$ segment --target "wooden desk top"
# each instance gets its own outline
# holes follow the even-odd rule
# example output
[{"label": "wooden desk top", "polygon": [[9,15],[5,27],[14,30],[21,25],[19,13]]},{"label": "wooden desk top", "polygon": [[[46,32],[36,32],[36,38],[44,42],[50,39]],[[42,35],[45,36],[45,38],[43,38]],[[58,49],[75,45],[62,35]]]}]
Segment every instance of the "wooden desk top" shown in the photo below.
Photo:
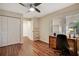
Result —
[{"label": "wooden desk top", "polygon": [[[66,39],[76,40],[78,38],[68,38]],[[50,35],[48,36],[51,37],[56,38],[56,36]]]}]

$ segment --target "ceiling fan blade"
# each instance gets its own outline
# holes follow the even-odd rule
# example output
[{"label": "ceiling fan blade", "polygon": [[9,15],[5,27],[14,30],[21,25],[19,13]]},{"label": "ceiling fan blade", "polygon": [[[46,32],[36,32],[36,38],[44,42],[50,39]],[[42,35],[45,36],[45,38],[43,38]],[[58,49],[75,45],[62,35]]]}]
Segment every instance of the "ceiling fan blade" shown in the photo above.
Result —
[{"label": "ceiling fan blade", "polygon": [[[30,4],[30,9],[32,7],[38,12],[40,13],[40,10],[34,7],[33,6],[33,4]],[[21,5],[25,7],[27,7],[22,3],[18,3]],[[35,3],[37,7],[39,5],[42,3]],[[35,6],[35,5],[34,5],[34,6]]]},{"label": "ceiling fan blade", "polygon": [[40,10],[36,8],[34,8],[36,11],[40,13]]},{"label": "ceiling fan blade", "polygon": [[18,3],[21,5],[25,7],[27,7],[22,3]]},{"label": "ceiling fan blade", "polygon": [[41,4],[42,3],[35,3],[32,5],[37,6]]}]

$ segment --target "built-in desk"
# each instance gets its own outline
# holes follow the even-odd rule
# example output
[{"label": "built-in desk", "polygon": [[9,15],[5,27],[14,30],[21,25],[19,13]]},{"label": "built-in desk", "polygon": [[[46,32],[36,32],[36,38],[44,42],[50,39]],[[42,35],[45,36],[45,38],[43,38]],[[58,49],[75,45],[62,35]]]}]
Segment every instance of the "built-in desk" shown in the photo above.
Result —
[{"label": "built-in desk", "polygon": [[[68,38],[69,49],[75,54],[77,54],[77,42],[76,38]],[[56,49],[57,48],[56,45],[56,36],[49,36],[49,47],[52,48]]]}]

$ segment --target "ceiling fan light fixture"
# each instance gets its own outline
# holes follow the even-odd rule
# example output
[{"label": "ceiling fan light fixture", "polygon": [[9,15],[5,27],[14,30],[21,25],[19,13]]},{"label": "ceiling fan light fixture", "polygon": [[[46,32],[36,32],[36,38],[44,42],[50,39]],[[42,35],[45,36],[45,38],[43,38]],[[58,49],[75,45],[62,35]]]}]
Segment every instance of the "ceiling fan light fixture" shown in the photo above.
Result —
[{"label": "ceiling fan light fixture", "polygon": [[33,11],[34,11],[36,10],[32,7],[28,10]]}]

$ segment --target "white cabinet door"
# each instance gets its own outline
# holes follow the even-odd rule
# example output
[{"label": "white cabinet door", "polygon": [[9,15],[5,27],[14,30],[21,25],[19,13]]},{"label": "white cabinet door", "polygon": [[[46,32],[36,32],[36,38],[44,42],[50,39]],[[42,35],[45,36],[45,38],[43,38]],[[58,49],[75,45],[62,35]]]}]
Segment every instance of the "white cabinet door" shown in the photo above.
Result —
[{"label": "white cabinet door", "polygon": [[6,46],[7,45],[7,41],[8,35],[6,34],[8,34],[7,30],[8,32],[7,23],[8,25],[7,18],[8,17],[1,16],[2,20],[2,46]]},{"label": "white cabinet door", "polygon": [[1,28],[2,30],[1,21],[1,15],[0,17],[0,48],[2,45],[2,33]]},{"label": "white cabinet door", "polygon": [[13,44],[19,43],[20,41],[20,20],[16,18],[9,18],[8,16],[8,45]]}]

